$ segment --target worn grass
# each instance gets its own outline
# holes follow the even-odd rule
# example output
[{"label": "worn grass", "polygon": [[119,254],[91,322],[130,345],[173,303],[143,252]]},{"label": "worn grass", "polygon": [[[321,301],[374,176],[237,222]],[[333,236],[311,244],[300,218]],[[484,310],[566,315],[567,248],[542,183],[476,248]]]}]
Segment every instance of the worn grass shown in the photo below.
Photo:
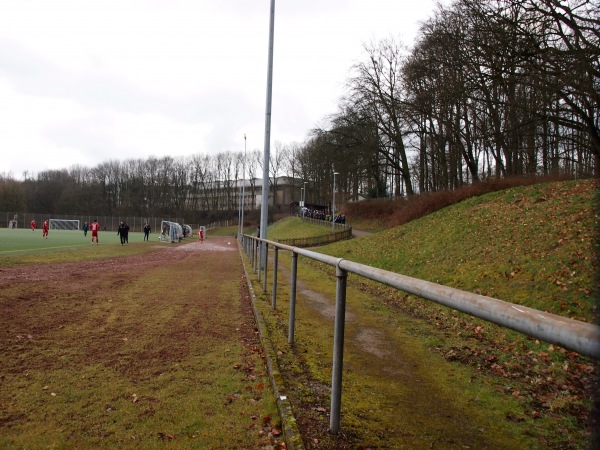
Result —
[{"label": "worn grass", "polygon": [[[348,320],[341,437],[322,436],[326,428],[331,364],[332,322],[323,316],[325,305],[308,305],[310,294],[297,305],[297,341],[293,347],[286,346],[288,291],[281,285],[277,311],[270,317],[273,336],[279,339],[281,364],[295,382],[292,388],[298,397],[297,406],[306,416],[304,426],[314,430],[315,448],[334,446],[400,447],[410,441],[415,447],[435,446],[474,445],[451,433],[455,428],[474,438],[478,435],[462,419],[467,416],[479,424],[487,448],[589,448],[593,425],[590,416],[594,391],[597,387],[597,366],[588,359],[414,297],[352,277],[349,281],[348,302],[353,318]],[[595,280],[593,231],[597,225],[594,182],[580,181],[520,187],[476,197],[399,227],[367,237],[333,244],[318,251],[586,321],[598,320],[593,297],[599,292]],[[324,292],[333,303],[334,275],[332,269],[299,258],[299,279],[311,284],[311,291]],[[427,371],[411,370],[407,383],[423,384],[423,398],[403,397],[405,369],[388,350],[397,346],[406,364],[425,364]],[[443,429],[444,418],[437,416],[444,398],[455,404],[448,430]],[[431,412],[431,417],[415,416],[416,404]],[[273,228],[268,238],[288,238]],[[268,309],[270,286],[263,305]],[[284,253],[279,260],[288,266]],[[430,396],[435,392],[440,402]]]},{"label": "worn grass", "polygon": [[[67,279],[80,279],[74,284],[64,281],[59,273],[31,283],[17,281],[0,289],[0,368],[0,449],[68,448],[255,448],[272,443],[263,430],[264,424],[277,423],[277,412],[257,341],[251,313],[243,311],[240,260],[236,252],[196,258],[184,253],[165,264],[143,265],[136,270],[127,270],[133,261],[115,254],[102,267],[100,258],[80,274],[67,275]],[[54,266],[38,264],[25,270],[49,270]],[[61,252],[66,264],[71,260],[72,252]],[[237,267],[236,273],[226,277],[226,268]],[[121,252],[120,244],[113,252]],[[141,244],[140,252],[148,252]]]}]

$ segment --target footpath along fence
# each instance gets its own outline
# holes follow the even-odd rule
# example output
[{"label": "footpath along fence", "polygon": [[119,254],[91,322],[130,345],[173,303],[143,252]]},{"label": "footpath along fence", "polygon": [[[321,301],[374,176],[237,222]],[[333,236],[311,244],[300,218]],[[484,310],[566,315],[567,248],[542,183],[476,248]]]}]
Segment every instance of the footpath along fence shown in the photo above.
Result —
[{"label": "footpath along fence", "polygon": [[297,263],[299,255],[333,266],[336,270],[336,289],[331,397],[330,431],[336,435],[340,429],[340,418],[347,277],[351,273],[426,299],[552,344],[559,346],[600,361],[600,326],[571,319],[493,298],[464,291],[343,259],[280,243],[243,234],[240,238],[242,247],[251,262],[254,272],[258,274],[258,281],[262,281],[263,291],[267,292],[268,262],[269,247],[273,249],[274,260],[273,264],[271,308],[275,309],[277,300],[278,254],[279,250],[290,251],[292,255],[288,337],[288,343],[293,345],[294,339],[297,272]]}]

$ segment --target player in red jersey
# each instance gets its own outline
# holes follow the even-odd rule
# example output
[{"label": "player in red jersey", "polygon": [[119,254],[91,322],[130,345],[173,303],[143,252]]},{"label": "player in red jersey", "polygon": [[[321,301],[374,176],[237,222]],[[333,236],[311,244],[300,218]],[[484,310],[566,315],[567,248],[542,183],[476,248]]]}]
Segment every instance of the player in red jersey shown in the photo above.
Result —
[{"label": "player in red jersey", "polygon": [[204,230],[203,228],[199,228],[198,237],[198,242],[203,243],[204,239]]},{"label": "player in red jersey", "polygon": [[31,223],[31,231],[34,232],[36,228],[36,224],[35,220],[32,220]]},{"label": "player in red jersey", "polygon": [[92,238],[91,242],[93,246],[94,241],[94,237],[95,238],[97,246],[99,244],[98,237],[98,233],[100,229],[100,225],[95,218],[94,221],[90,224],[89,228],[92,234]]},{"label": "player in red jersey", "polygon": [[43,238],[47,239],[48,237],[48,222],[46,219],[43,223],[42,230],[43,231],[42,238],[45,239]]}]

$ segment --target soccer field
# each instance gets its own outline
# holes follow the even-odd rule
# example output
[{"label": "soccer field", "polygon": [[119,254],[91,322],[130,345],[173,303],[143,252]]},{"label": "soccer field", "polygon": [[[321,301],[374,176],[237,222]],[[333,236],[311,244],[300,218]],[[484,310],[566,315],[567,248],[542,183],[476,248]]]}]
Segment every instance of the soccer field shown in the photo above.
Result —
[{"label": "soccer field", "polygon": [[[37,252],[44,252],[62,250],[71,250],[80,247],[91,246],[91,233],[89,230],[86,237],[81,230],[49,230],[48,239],[42,239],[42,229],[37,229],[33,232],[29,229],[18,229],[0,228],[0,256],[6,256]],[[115,232],[106,232],[100,231],[99,236],[100,246],[107,245],[120,245],[120,240],[119,235]],[[129,232],[129,243],[143,243],[143,233]],[[155,233],[153,240],[157,241],[158,237]]]}]

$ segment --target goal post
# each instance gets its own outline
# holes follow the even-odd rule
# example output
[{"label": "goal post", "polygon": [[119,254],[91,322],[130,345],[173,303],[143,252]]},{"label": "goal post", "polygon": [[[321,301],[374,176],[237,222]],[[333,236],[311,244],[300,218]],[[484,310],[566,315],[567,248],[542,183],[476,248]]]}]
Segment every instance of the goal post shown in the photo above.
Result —
[{"label": "goal post", "polygon": [[178,242],[182,239],[183,235],[183,231],[181,225],[175,222],[167,221],[163,220],[161,223],[161,232],[159,236],[159,240],[163,242]]},{"label": "goal post", "polygon": [[80,220],[55,219],[51,218],[49,221],[49,229],[54,230],[80,230]]}]

